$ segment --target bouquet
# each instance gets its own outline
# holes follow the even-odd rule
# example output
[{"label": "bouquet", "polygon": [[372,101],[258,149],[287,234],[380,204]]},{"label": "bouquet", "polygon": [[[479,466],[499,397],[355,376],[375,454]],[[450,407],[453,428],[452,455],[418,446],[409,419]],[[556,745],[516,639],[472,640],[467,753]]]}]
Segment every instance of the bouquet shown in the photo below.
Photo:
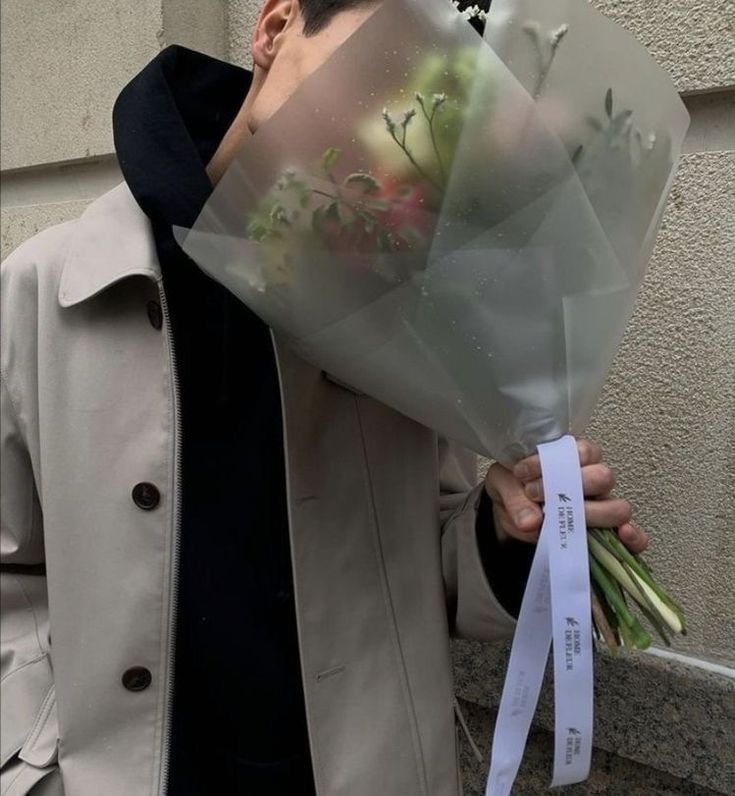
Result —
[{"label": "bouquet", "polygon": [[592,630],[610,646],[648,646],[650,636],[630,609],[631,600],[662,638],[685,630],[683,613],[640,558],[628,552],[611,529],[595,529],[585,532],[578,459],[571,440],[587,423],[631,311],[653,245],[689,119],[668,78],[633,40],[581,0],[495,0],[482,37],[465,20],[482,14],[477,8],[461,13],[447,0],[393,0],[384,3],[257,133],[227,170],[192,230],[178,230],[184,251],[288,340],[297,353],[343,381],[483,455],[511,464],[539,448],[547,494],[546,516],[519,619],[495,735],[488,793],[507,793],[516,774],[553,635],[557,721],[554,784],[578,781],[587,775],[591,750]]}]

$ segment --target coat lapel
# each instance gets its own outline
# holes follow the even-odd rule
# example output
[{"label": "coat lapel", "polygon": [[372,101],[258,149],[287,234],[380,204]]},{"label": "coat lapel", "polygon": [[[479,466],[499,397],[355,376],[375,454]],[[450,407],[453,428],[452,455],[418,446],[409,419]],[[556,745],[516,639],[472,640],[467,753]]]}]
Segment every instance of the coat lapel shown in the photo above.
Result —
[{"label": "coat lapel", "polygon": [[154,240],[148,219],[138,206],[126,184],[122,183],[90,205],[79,220],[65,259],[58,292],[58,299],[61,307],[71,307],[96,295],[128,276],[144,276],[154,280],[160,279],[161,271],[156,252]]}]

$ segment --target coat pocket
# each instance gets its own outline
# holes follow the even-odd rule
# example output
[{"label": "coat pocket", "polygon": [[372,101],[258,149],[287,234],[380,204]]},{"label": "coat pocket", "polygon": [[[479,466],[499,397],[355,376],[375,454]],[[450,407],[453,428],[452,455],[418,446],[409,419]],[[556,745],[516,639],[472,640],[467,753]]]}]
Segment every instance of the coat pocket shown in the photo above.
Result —
[{"label": "coat pocket", "polygon": [[[0,796],[63,796],[63,787],[57,764],[58,756],[58,722],[56,706],[55,688],[52,681],[46,688],[45,694],[30,723],[19,721],[17,714],[9,729],[11,736],[3,755],[4,759],[0,774]],[[38,685],[41,673],[30,668],[35,665],[41,668],[40,662],[33,662],[17,673],[23,673]],[[28,683],[27,678],[20,695],[4,686],[4,696],[15,697],[15,708],[21,701],[20,696],[28,696]],[[18,749],[18,731],[24,731],[25,735]],[[47,675],[50,680],[50,666],[46,660]]]},{"label": "coat pocket", "polygon": [[[39,721],[43,722],[43,717],[55,719],[55,693],[53,689],[53,674],[48,654],[43,654],[10,671],[3,677],[1,690],[0,712],[2,720],[2,733],[0,737],[0,769],[16,755],[31,737],[40,733]],[[49,711],[53,711],[53,717],[49,717]]]},{"label": "coat pocket", "polygon": [[64,796],[64,790],[59,769],[57,764],[42,768],[38,768],[17,757],[13,757],[0,772],[0,793],[4,796]]}]

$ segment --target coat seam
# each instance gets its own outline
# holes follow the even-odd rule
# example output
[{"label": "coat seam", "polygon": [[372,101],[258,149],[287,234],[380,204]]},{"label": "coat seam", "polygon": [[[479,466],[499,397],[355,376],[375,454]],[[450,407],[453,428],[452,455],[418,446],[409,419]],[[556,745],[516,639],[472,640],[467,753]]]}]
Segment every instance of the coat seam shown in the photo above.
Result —
[{"label": "coat seam", "polygon": [[25,668],[45,658],[48,658],[48,654],[46,652],[42,652],[42,653],[28,661],[9,671],[4,675],[0,678],[0,682],[3,682],[13,675],[14,675],[21,671]]},{"label": "coat seam", "polygon": [[[24,430],[17,399],[13,396],[7,370],[0,367],[0,390],[4,389],[7,395],[12,418],[15,422],[18,431],[18,435],[23,444],[24,449],[29,461],[32,486],[29,497],[30,507],[28,514],[30,518],[30,530],[28,536],[27,544],[30,548],[38,534],[38,529],[36,519],[37,514],[36,503],[40,504],[40,499],[31,457],[28,447],[27,431]],[[7,523],[3,522],[3,527],[8,528],[15,539],[17,535],[9,527]]]},{"label": "coat seam", "polygon": [[40,638],[38,617],[33,603],[29,597],[21,579],[17,574],[12,574],[12,576],[16,582],[26,601],[33,617],[34,623],[36,640],[38,645],[39,653],[46,655],[49,653],[45,650]]},{"label": "coat seam", "polygon": [[55,688],[53,684],[49,687],[39,710],[39,712],[31,731],[23,746],[34,747],[49,720],[55,700]]},{"label": "coat seam", "polygon": [[363,473],[369,498],[369,504],[375,552],[379,565],[381,589],[385,607],[389,617],[391,630],[391,639],[399,665],[399,677],[409,713],[414,751],[419,777],[419,782],[422,793],[428,796],[429,792],[427,775],[413,696],[410,688],[404,655],[399,636],[395,610],[387,578],[385,559],[377,519],[377,508],[375,502],[374,489],[369,467],[365,433],[357,394],[353,395],[354,407],[360,435],[360,442],[363,454]]},{"label": "coat seam", "polygon": [[297,582],[297,573],[295,553],[291,474],[290,474],[288,417],[284,397],[284,385],[280,350],[272,329],[270,335],[275,358],[279,385],[279,398],[281,406],[281,419],[283,435],[284,464],[290,552],[292,564],[292,579],[296,611],[299,659],[303,683],[303,695],[307,722],[309,746],[316,793],[320,796],[325,792],[323,785],[325,779],[322,772],[321,753],[313,724],[311,679],[307,677],[307,660],[308,654],[302,641],[303,626],[300,608],[301,597]]}]

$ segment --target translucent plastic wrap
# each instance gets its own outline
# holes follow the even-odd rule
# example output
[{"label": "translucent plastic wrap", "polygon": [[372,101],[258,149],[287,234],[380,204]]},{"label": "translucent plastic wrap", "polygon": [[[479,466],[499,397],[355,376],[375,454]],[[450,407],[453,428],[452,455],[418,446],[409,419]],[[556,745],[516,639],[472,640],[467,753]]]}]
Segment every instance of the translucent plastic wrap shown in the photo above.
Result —
[{"label": "translucent plastic wrap", "polygon": [[654,242],[689,118],[670,80],[634,40],[582,0],[495,0],[484,37],[479,36],[447,0],[387,0],[244,146],[214,191],[193,229],[179,234],[184,250],[211,276],[222,283],[286,338],[299,354],[345,382],[476,451],[510,464],[539,444],[584,430],[627,322]]}]

